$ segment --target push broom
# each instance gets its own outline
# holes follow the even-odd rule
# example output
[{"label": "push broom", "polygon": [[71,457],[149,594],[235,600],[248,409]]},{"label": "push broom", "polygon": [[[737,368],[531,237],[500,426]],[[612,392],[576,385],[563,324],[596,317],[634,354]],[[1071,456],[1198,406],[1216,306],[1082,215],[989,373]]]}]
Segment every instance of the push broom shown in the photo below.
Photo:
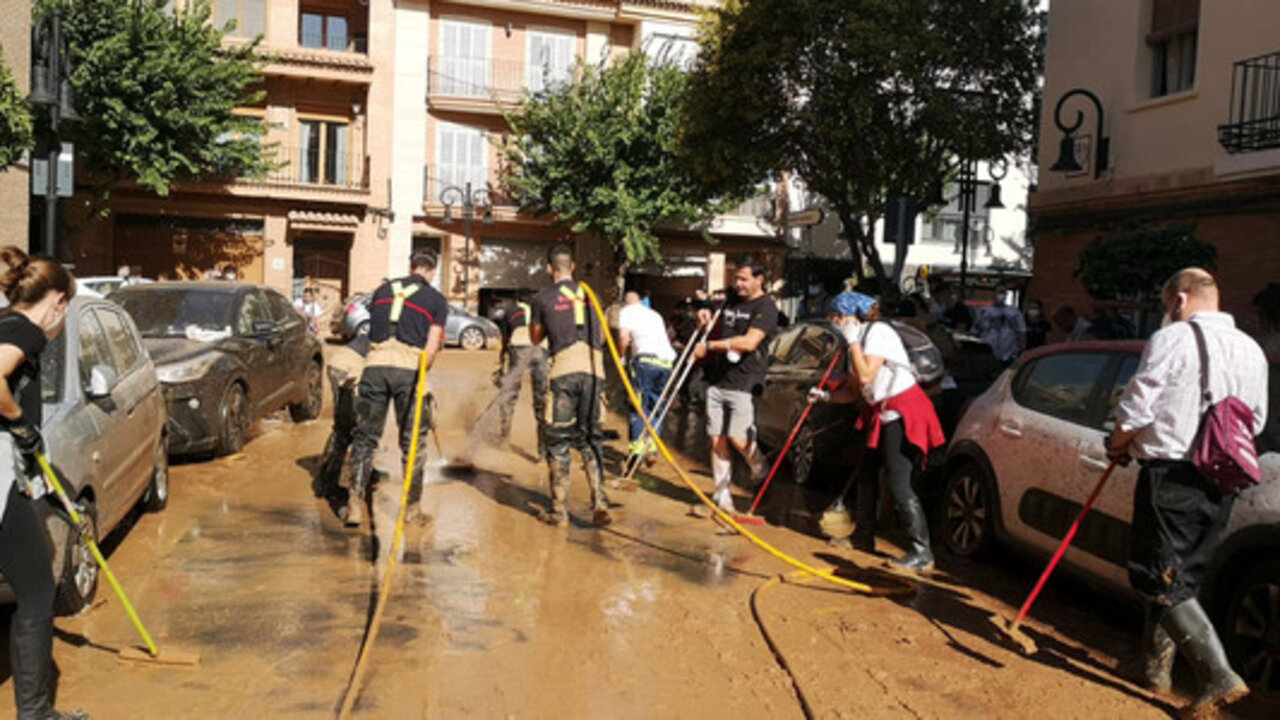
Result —
[{"label": "push broom", "polygon": [[1027,655],[1035,654],[1038,648],[1033,640],[1019,629],[1034,602],[1043,588],[1047,580],[1065,553],[1085,517],[1089,512],[1116,466],[1116,462],[1112,461],[1106,469],[1075,519],[1034,587],[1022,605],[1015,619],[1009,623],[997,615],[990,616],[990,620],[1002,634],[1005,639]]},{"label": "push broom", "polygon": [[[86,544],[94,559],[122,604],[127,614],[144,643],[146,648],[126,647],[118,652],[119,660],[154,663],[168,665],[197,665],[200,657],[193,653],[171,650],[161,652],[146,629],[108,565],[93,536],[85,535]],[[83,535],[85,531],[83,518],[69,498],[44,454],[36,453],[36,458],[44,476],[70,518],[77,532]]]},{"label": "push broom", "polygon": [[[769,473],[754,499],[747,514],[737,517],[739,524],[759,526],[765,524],[765,519],[755,514],[759,504],[777,472],[799,432],[809,416],[815,403],[810,401],[806,405],[774,463]],[[819,383],[816,388],[822,389],[828,381],[844,351],[842,346],[834,355]]]}]

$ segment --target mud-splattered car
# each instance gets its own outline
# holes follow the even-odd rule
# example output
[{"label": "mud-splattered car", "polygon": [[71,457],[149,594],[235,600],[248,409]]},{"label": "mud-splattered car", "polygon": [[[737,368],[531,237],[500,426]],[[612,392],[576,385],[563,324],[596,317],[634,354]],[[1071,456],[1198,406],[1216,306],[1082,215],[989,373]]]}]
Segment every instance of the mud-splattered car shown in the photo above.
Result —
[{"label": "mud-splattered car", "polygon": [[170,452],[175,455],[211,452],[229,454],[243,448],[251,422],[264,415],[287,406],[294,421],[310,420],[319,416],[323,399],[323,359],[321,346],[305,319],[283,295],[273,289],[250,284],[219,282],[169,282],[123,288],[111,296],[136,322],[163,386],[169,413]]},{"label": "mud-splattered car", "polygon": [[[1048,558],[1108,465],[1102,440],[1114,427],[1115,406],[1137,368],[1144,343],[1136,340],[1055,345],[1029,352],[972,404],[961,420],[948,452],[940,537],[951,552],[961,556],[978,556],[997,541]],[[1273,666],[1280,653],[1280,417],[1280,358],[1271,357],[1269,422],[1259,440],[1264,483],[1240,494],[1222,540],[1201,589],[1201,599],[1214,617],[1234,666],[1258,692],[1280,700],[1280,667]],[[1063,559],[1068,569],[1087,582],[1123,597],[1131,597],[1127,571],[1134,489],[1139,469],[1137,463],[1115,470]]]}]

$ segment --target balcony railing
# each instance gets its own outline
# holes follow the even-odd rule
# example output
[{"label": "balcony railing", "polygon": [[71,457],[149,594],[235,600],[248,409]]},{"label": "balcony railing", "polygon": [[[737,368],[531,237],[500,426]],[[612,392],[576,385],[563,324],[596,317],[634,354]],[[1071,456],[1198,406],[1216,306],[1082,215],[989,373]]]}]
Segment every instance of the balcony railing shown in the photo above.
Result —
[{"label": "balcony railing", "polygon": [[527,94],[572,81],[574,69],[485,58],[468,58],[438,55],[429,57],[428,72],[428,95],[435,97],[487,100],[509,103],[521,101]]},{"label": "balcony railing", "polygon": [[[424,171],[425,180],[424,185],[424,204],[436,206],[442,205],[440,197],[445,188],[451,186],[465,191],[466,178],[462,176],[443,178],[434,167],[427,167]],[[486,189],[489,193],[489,202],[495,207],[516,207],[521,203],[494,179],[485,182],[471,179],[473,196],[477,189]],[[458,204],[461,200],[461,193],[454,193],[450,199],[454,205],[454,216],[459,212]]]},{"label": "balcony railing", "polygon": [[369,188],[369,179],[367,173],[367,159],[355,153],[341,153],[333,151],[320,152],[319,148],[304,148],[292,146],[276,146],[275,159],[281,166],[266,176],[265,182],[270,184],[298,186],[313,186],[319,189],[363,190]]},{"label": "balcony railing", "polygon": [[1280,53],[1274,53],[1233,63],[1230,122],[1219,126],[1219,143],[1230,153],[1249,152],[1280,147]]}]

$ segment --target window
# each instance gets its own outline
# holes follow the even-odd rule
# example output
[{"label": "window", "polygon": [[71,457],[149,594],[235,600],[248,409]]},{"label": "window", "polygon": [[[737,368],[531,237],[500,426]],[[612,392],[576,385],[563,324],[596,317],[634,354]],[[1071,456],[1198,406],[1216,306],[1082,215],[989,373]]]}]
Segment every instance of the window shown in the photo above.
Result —
[{"label": "window", "polygon": [[79,315],[78,334],[80,348],[79,357],[79,373],[82,388],[89,388],[92,370],[99,365],[114,369],[114,364],[107,338],[93,312],[86,310]]},{"label": "window", "polygon": [[228,35],[235,37],[253,38],[264,34],[266,15],[265,0],[216,0],[215,13],[215,25],[219,28],[223,28],[230,22],[235,22],[235,27],[228,31]]},{"label": "window", "polygon": [[1109,431],[1114,430],[1115,415],[1119,402],[1130,380],[1135,373],[1141,357],[1131,354],[1123,359],[1109,395],[1106,418],[1103,428]]},{"label": "window", "polygon": [[574,67],[574,48],[576,36],[566,33],[530,30],[528,34],[528,50],[526,62],[526,87],[533,94],[571,81]]},{"label": "window", "polygon": [[266,294],[276,321],[282,324],[287,324],[300,319],[297,310],[284,296],[277,292],[269,291]]},{"label": "window", "polygon": [[60,333],[51,341],[47,343],[40,355],[40,379],[41,399],[42,403],[49,404],[57,403],[62,400],[65,371],[64,359],[66,352],[66,333]]},{"label": "window", "polygon": [[775,338],[770,347],[770,364],[781,364],[785,362],[790,352],[793,345],[803,329],[803,327],[798,327],[784,331]]},{"label": "window", "polygon": [[328,15],[312,12],[302,12],[300,16],[300,27],[299,44],[304,47],[313,48],[320,48],[338,51],[347,51],[349,47],[349,24],[346,16]]},{"label": "window", "polygon": [[657,33],[650,38],[648,52],[654,64],[669,63],[683,69],[689,70],[698,52],[698,45],[695,39],[686,37]]},{"label": "window", "polygon": [[440,24],[441,38],[441,50],[438,87],[441,94],[472,97],[486,97],[489,93],[489,68],[490,24],[455,20],[442,20]]},{"label": "window", "polygon": [[1146,40],[1151,52],[1151,97],[1158,97],[1187,90],[1194,87],[1197,53],[1200,0],[1152,0],[1151,28]]},{"label": "window", "polygon": [[348,126],[347,122],[312,120],[302,120],[300,124],[301,131],[300,154],[300,182],[333,185],[346,185],[348,181]]},{"label": "window", "polygon": [[468,181],[475,187],[485,187],[487,183],[487,151],[485,134],[477,128],[445,123],[440,123],[437,132],[437,176],[440,183],[437,192],[449,184],[463,189]]},{"label": "window", "polygon": [[802,368],[825,368],[831,361],[831,354],[839,344],[834,335],[818,327],[808,327],[795,343],[788,359],[788,364]]},{"label": "window", "polygon": [[136,368],[142,355],[131,331],[119,313],[102,309],[95,311],[106,334],[107,341],[111,348],[116,361],[114,367],[119,377],[123,378]]},{"label": "window", "polygon": [[274,323],[269,305],[264,297],[259,292],[249,292],[244,297],[239,316],[238,325],[238,334],[243,335],[255,335],[254,325],[259,322]]},{"label": "window", "polygon": [[1014,384],[1014,399],[1022,406],[1066,421],[1088,426],[1093,424],[1093,413],[1097,387],[1111,359],[1110,355],[1102,353],[1064,352],[1040,358],[1022,370]]}]

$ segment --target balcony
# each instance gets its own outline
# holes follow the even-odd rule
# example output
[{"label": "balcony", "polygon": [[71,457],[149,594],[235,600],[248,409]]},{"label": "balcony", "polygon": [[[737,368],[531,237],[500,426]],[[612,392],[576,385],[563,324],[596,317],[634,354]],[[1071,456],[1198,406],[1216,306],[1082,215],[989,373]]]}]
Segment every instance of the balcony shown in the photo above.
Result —
[{"label": "balcony", "polygon": [[429,58],[427,95],[430,106],[440,109],[500,114],[502,108],[510,108],[522,102],[528,94],[572,80],[573,69],[528,64],[524,62],[433,55]]},{"label": "balcony", "polygon": [[1274,53],[1233,63],[1230,111],[1230,123],[1218,126],[1219,142],[1228,153],[1243,153],[1280,148],[1280,53]]},{"label": "balcony", "polygon": [[350,153],[322,152],[293,146],[274,145],[266,148],[263,152],[272,153],[279,166],[263,178],[241,178],[234,181],[230,188],[234,194],[274,197],[281,196],[284,189],[291,191],[284,194],[312,199],[336,199],[345,201],[345,197],[368,195],[369,188],[368,158]]}]

